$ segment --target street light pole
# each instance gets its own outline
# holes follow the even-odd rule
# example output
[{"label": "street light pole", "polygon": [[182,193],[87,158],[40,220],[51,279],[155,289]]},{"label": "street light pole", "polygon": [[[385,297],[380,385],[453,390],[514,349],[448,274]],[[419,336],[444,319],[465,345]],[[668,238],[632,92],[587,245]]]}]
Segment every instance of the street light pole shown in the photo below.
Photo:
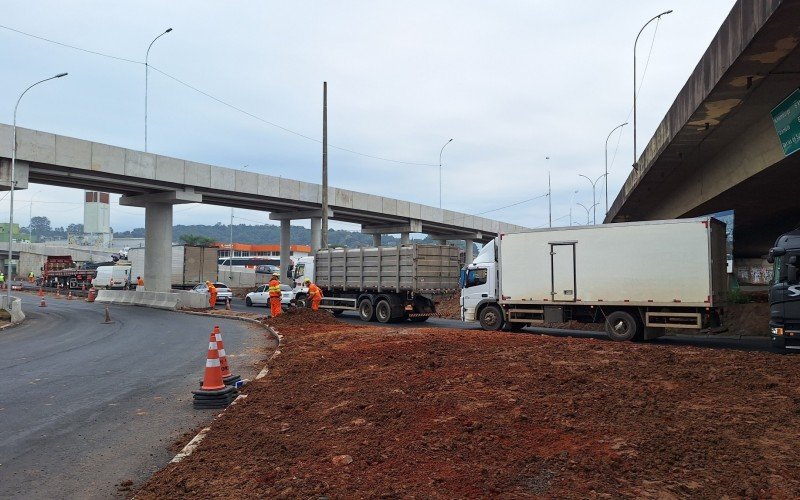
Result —
[{"label": "street light pole", "polygon": [[575,190],[572,194],[571,197],[569,211],[569,225],[571,228],[573,220],[572,215],[572,206],[573,208],[575,194],[577,194],[579,190]]},{"label": "street light pole", "polygon": [[146,69],[145,96],[145,119],[144,142],[144,151],[147,152],[147,126],[148,104],[148,92],[149,70],[149,53],[152,46],[158,38],[172,31],[172,28],[169,28],[155,38],[152,41],[148,47],[146,54],[146,59],[145,63]]},{"label": "street light pole", "polygon": [[608,210],[608,190],[607,192],[608,184],[608,160],[607,156],[608,148],[608,142],[612,134],[617,130],[622,127],[626,126],[629,123],[625,122],[615,127],[608,135],[605,144],[605,212],[607,216]]},{"label": "street light pole", "polygon": [[14,107],[13,122],[13,137],[11,167],[9,180],[10,192],[9,236],[8,241],[8,254],[7,273],[8,281],[6,301],[6,309],[11,310],[11,286],[10,286],[12,267],[12,252],[13,230],[14,197],[15,175],[15,168],[17,144],[17,140],[16,117],[19,104],[23,96],[32,88],[37,85],[50,80],[63,77],[69,74],[65,72],[39,81],[31,85],[21,93]]},{"label": "street light pole", "polygon": [[578,174],[579,176],[587,179],[592,186],[593,200],[592,210],[593,209],[592,223],[596,225],[596,210],[593,208],[600,203],[596,203],[596,193],[595,188],[597,183],[602,178],[608,174],[603,174],[599,177],[593,182],[590,178],[582,174]]},{"label": "street light pole", "polygon": [[453,141],[453,138],[451,138],[443,145],[440,151],[439,162],[439,208],[442,209],[442,154],[444,149],[449,143]]},{"label": "street light pole", "polygon": [[577,205],[578,205],[585,209],[585,210],[587,214],[587,225],[591,224],[590,223],[590,210],[593,210],[597,203],[596,203],[590,207],[587,208],[586,206],[581,203],[577,203]]},{"label": "street light pole", "polygon": [[637,161],[638,163],[637,150],[637,94],[636,79],[637,75],[636,68],[636,48],[639,37],[644,29],[653,21],[673,12],[672,10],[668,10],[657,15],[652,18],[644,24],[637,35],[634,45],[633,62],[633,126],[633,153],[634,157],[633,168],[638,171]]}]

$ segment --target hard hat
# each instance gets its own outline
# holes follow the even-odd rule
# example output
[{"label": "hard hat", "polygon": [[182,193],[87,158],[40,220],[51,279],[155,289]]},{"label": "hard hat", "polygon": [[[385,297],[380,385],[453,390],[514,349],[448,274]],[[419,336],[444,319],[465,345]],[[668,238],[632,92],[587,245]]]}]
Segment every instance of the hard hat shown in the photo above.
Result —
[{"label": "hard hat", "polygon": [[311,280],[308,278],[307,277],[304,281],[304,283],[311,283]]},{"label": "hard hat", "polygon": [[276,272],[274,272],[273,271],[272,276],[278,277],[280,275]]}]

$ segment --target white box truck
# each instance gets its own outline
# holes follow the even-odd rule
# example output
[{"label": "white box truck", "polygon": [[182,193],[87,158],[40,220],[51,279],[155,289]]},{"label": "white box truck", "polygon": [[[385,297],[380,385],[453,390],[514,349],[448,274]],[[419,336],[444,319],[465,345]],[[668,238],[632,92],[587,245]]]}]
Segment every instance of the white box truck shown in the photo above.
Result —
[{"label": "white box truck", "polygon": [[484,247],[472,263],[468,265],[461,296],[462,320],[479,322],[484,330],[495,330],[505,327],[514,330],[530,325],[575,320],[580,322],[605,323],[607,335],[614,340],[649,339],[663,335],[666,328],[699,329],[721,325],[721,308],[727,300],[727,283],[724,223],[709,217],[702,218],[641,222],[552,229],[502,235]]},{"label": "white box truck", "polygon": [[[207,247],[184,245],[172,245],[171,286],[176,289],[189,289],[206,281],[218,282],[218,265],[219,249],[214,247]],[[137,247],[128,249],[128,261],[132,264],[131,274],[134,284],[138,276],[144,276],[145,247]]]}]

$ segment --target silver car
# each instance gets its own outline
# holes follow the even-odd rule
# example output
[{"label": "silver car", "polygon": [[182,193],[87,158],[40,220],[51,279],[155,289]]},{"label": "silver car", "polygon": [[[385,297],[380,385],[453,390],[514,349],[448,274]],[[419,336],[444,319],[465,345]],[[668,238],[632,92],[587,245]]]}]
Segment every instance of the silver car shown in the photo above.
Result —
[{"label": "silver car", "polygon": [[[217,303],[226,303],[229,299],[232,300],[233,298],[233,294],[229,287],[223,283],[218,282],[213,284],[217,291]],[[190,291],[198,293],[208,293],[208,287],[204,284],[198,284]]]},{"label": "silver car", "polygon": [[[264,285],[260,285],[255,291],[250,292],[246,295],[245,302],[248,307],[255,305],[269,305],[269,284]],[[281,294],[281,303],[283,308],[286,309],[294,298],[294,292],[291,286],[286,284],[280,284]]]}]

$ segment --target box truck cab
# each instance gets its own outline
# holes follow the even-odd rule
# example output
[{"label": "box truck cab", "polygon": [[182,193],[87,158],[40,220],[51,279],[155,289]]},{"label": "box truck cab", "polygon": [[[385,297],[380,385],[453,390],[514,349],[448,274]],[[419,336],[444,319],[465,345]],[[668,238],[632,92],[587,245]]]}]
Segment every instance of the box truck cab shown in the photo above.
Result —
[{"label": "box truck cab", "polygon": [[781,235],[769,253],[768,260],[774,267],[774,277],[769,292],[771,338],[773,347],[779,348],[800,349],[800,278],[798,271],[800,264],[800,229]]},{"label": "box truck cab", "polygon": [[130,275],[131,265],[115,265],[113,266],[99,266],[95,277],[92,281],[92,286],[96,288],[107,289],[123,289],[130,286]]}]

